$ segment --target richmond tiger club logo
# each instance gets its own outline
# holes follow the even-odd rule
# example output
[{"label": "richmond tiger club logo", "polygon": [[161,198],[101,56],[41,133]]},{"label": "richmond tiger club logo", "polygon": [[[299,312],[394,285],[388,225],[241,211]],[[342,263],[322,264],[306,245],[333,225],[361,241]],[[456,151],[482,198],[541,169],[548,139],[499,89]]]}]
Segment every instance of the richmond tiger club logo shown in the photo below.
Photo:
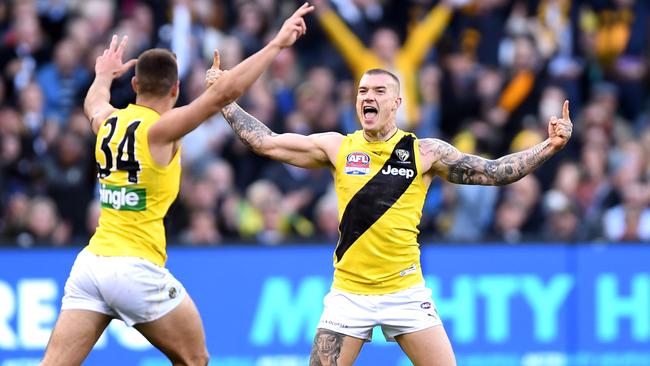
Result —
[{"label": "richmond tiger club logo", "polygon": [[348,154],[346,158],[346,162],[344,170],[345,174],[352,175],[366,175],[370,173],[370,157],[368,154],[361,152],[353,152]]},{"label": "richmond tiger club logo", "polygon": [[410,155],[409,151],[402,149],[396,149],[395,152],[400,162],[404,162],[408,163],[408,161],[407,161]]}]

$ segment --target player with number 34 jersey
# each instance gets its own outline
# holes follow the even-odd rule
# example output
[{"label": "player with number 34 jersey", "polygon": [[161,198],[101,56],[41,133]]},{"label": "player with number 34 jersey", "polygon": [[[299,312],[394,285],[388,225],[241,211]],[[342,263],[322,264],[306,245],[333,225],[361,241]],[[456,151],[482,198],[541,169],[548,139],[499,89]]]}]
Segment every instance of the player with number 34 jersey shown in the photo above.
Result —
[{"label": "player with number 34 jersey", "polygon": [[181,170],[180,163],[180,147],[175,153],[170,163],[165,166],[160,166],[152,159],[147,139],[148,129],[161,117],[157,112],[144,106],[130,104],[127,108],[115,111],[100,127],[95,149],[99,180],[99,198],[102,210],[98,227],[87,248],[96,255],[111,256],[133,256],[143,258],[162,266],[166,261],[165,240],[165,231],[162,219],[178,194]]},{"label": "player with number 34 jersey", "polygon": [[[187,105],[174,108],[180,92],[176,55],[165,49],[153,49],[143,52],[137,60],[121,61],[128,41],[125,36],[119,44],[117,35],[113,36],[110,45],[95,61],[95,78],[84,100],[84,110],[90,121],[92,131],[97,134],[95,153],[99,183],[99,198],[101,206],[99,225],[89,243],[77,256],[65,285],[60,314],[51,335],[41,366],[81,365],[112,319],[120,319],[128,326],[134,327],[175,365],[206,366],[209,359],[202,322],[197,309],[183,285],[165,268],[166,244],[163,218],[179,191],[181,169],[180,164],[181,138],[242,95],[264,71],[281,51],[290,46],[307,31],[303,17],[314,9],[306,3],[288,18],[273,39],[263,48],[234,67],[216,83]],[[122,110],[110,105],[110,90],[112,82],[134,66],[136,71],[131,83],[136,95],[135,102]],[[219,67],[219,56],[215,50],[214,65]]]}]

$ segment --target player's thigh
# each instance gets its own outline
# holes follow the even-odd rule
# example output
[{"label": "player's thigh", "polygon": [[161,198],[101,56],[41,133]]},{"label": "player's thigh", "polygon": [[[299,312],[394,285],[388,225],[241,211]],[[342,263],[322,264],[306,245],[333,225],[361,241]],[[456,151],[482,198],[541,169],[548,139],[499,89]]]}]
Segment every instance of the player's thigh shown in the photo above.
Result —
[{"label": "player's thigh", "polygon": [[348,366],[352,365],[359,353],[365,341],[362,339],[345,335],[328,329],[318,328],[314,340],[312,347],[309,366]]},{"label": "player's thigh", "polygon": [[63,365],[68,366],[81,364],[112,319],[109,315],[87,310],[62,310],[50,337],[41,366],[46,366]]},{"label": "player's thigh", "polygon": [[395,337],[395,339],[415,366],[455,366],[456,362],[452,347],[444,328],[442,325],[438,325],[411,333],[403,334]]},{"label": "player's thigh", "polygon": [[153,345],[159,349],[175,364],[199,365],[203,366],[207,364],[209,355],[207,351],[204,331],[201,319],[197,309],[190,297],[187,294],[179,305],[161,318],[150,322],[137,324],[133,326],[148,339]]}]

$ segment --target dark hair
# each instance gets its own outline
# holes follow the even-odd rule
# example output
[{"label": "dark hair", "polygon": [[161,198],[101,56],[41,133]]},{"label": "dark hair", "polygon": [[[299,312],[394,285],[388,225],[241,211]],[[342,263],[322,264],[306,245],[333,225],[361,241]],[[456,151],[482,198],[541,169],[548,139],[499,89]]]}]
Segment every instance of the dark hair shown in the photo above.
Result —
[{"label": "dark hair", "polygon": [[378,68],[368,69],[364,74],[365,75],[377,75],[382,74],[387,75],[393,79],[397,86],[397,92],[399,95],[400,87],[400,82],[398,77],[393,73],[387,70]]},{"label": "dark hair", "polygon": [[138,85],[138,93],[143,94],[157,96],[162,96],[166,95],[178,80],[178,69],[175,54],[166,49],[156,48],[145,51],[139,56],[135,72]]}]

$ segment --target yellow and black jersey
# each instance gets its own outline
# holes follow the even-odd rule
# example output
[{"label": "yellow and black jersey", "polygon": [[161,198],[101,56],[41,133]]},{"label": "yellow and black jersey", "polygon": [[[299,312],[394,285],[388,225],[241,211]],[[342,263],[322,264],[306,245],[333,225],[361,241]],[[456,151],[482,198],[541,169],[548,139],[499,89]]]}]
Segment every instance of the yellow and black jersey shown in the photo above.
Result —
[{"label": "yellow and black jersey", "polygon": [[343,140],[337,156],[335,174],[335,187],[338,198],[340,238],[334,254],[334,288],[357,294],[384,294],[399,291],[423,282],[420,264],[420,252],[417,240],[419,224],[427,188],[423,182],[417,138],[412,134],[399,130],[388,141],[368,142],[360,131],[347,135]]},{"label": "yellow and black jersey", "polygon": [[161,117],[156,111],[140,105],[130,104],[127,108],[115,111],[101,125],[97,135],[95,151],[99,180],[99,198],[101,206],[99,225],[88,246],[89,250],[97,255],[108,256],[129,256],[143,258],[163,267],[166,260],[166,241],[163,219],[179,192],[181,168],[180,163],[180,147],[167,166],[159,166],[151,156],[148,140],[148,129]]}]

